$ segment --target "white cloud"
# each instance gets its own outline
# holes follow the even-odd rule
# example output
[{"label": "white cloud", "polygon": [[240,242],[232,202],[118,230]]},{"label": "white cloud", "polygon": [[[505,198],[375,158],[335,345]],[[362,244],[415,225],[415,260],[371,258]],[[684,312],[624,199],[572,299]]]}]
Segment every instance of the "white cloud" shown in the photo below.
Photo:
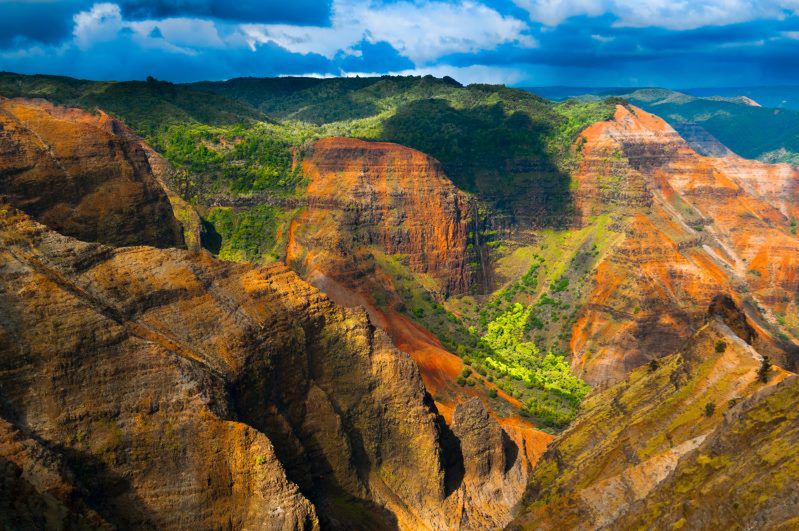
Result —
[{"label": "white cloud", "polygon": [[73,31],[75,42],[80,48],[85,49],[96,43],[105,42],[115,39],[119,32],[124,26],[120,9],[118,5],[109,3],[100,3],[94,5],[90,10],[77,13],[73,18],[75,24]]},{"label": "white cloud", "polygon": [[250,40],[251,46],[271,41],[291,51],[302,53],[316,52],[330,58],[340,51],[347,51],[363,39],[373,42],[386,41],[416,64],[425,64],[450,53],[472,53],[495,48],[503,43],[513,43],[526,47],[534,47],[537,43],[528,33],[526,24],[512,17],[504,16],[485,5],[469,1],[453,3],[423,1],[418,3],[403,1],[386,4],[373,3],[368,0],[334,0],[331,27],[306,27],[282,25],[243,25],[242,29]]},{"label": "white cloud", "polygon": [[531,19],[551,26],[556,25],[568,18],[581,15],[598,16],[608,13],[617,17],[616,26],[641,27],[655,26],[676,30],[692,29],[703,26],[724,25],[758,19],[781,19],[788,13],[796,13],[799,9],[799,0],[514,0],[516,4],[529,12]]}]

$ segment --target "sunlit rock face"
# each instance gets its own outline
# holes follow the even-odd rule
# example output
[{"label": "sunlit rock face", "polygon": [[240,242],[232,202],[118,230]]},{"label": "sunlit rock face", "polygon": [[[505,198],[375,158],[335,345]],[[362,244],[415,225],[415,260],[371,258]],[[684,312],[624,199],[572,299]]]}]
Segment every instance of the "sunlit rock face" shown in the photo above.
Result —
[{"label": "sunlit rock face", "polygon": [[[3,101],[18,114],[3,130],[8,148],[0,166],[0,380],[0,527],[244,528],[275,529],[359,528],[426,529],[504,527],[521,497],[531,467],[527,442],[543,443],[521,432],[509,436],[478,401],[459,411],[457,423],[448,428],[424,386],[417,364],[372,323],[364,309],[341,307],[282,264],[260,266],[219,261],[206,252],[158,247],[181,245],[181,225],[174,220],[167,190],[163,188],[155,155],[125,130],[108,133],[105,118],[43,105]],[[425,200],[457,205],[441,256],[446,260],[465,227],[456,190],[438,194],[436,187]],[[61,131],[57,148],[26,148],[37,119]],[[419,227],[419,267],[449,278],[435,261],[424,262],[432,229]],[[68,204],[27,182],[66,182]],[[106,141],[106,151],[90,156],[82,143],[99,141]],[[116,223],[120,212],[137,218],[136,227]],[[83,146],[68,157],[63,146]],[[380,234],[394,239],[388,224]],[[484,466],[487,451],[494,465]]]},{"label": "sunlit rock face", "polygon": [[623,381],[590,395],[572,426],[549,448],[534,472],[527,498],[529,505],[511,528],[536,529],[626,529],[638,527],[669,528],[791,527],[796,517],[797,458],[790,445],[799,438],[799,423],[796,411],[798,381],[796,375],[775,367],[768,372],[765,383],[760,375],[762,356],[746,342],[752,331],[743,325],[746,317],[730,300],[718,299],[711,305],[705,323],[677,352],[632,371]]},{"label": "sunlit rock face", "polygon": [[328,225],[317,229],[331,231],[325,251],[335,252],[335,238],[350,240],[350,246],[374,246],[386,253],[406,255],[409,267],[415,272],[428,274],[441,281],[445,294],[467,292],[472,275],[467,266],[467,239],[472,206],[470,198],[453,185],[436,160],[418,151],[391,143],[369,142],[346,138],[325,138],[314,143],[303,162],[303,172],[310,181],[306,193],[310,207],[302,216],[300,223]]},{"label": "sunlit rock face", "polygon": [[103,113],[94,115],[80,110],[57,107],[41,100],[0,99],[0,192],[16,206],[54,230],[85,241],[95,241],[116,245],[152,245],[158,247],[184,247],[182,227],[173,214],[169,199],[150,167],[145,145],[119,122]]},{"label": "sunlit rock face", "polygon": [[701,157],[662,119],[631,106],[618,106],[614,120],[595,124],[584,131],[575,146],[583,159],[575,176],[575,201],[583,223],[591,223],[596,216],[612,216],[615,241],[595,270],[592,292],[572,332],[573,365],[591,384],[619,381],[628,371],[652,358],[673,352],[699,325],[710,301],[718,294],[727,293],[744,306],[757,332],[754,340],[758,347],[790,366],[794,362],[796,331],[781,327],[776,316],[795,312],[799,273],[799,240],[795,235],[799,174],[788,165],[768,165],[728,155],[721,158]]}]

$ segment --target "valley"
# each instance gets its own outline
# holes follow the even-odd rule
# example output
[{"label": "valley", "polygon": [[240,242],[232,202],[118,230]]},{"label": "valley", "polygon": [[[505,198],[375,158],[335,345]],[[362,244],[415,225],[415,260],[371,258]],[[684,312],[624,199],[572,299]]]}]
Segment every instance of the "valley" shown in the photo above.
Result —
[{"label": "valley", "polygon": [[10,528],[469,529],[791,528],[796,525],[797,363],[799,359],[799,174],[792,159],[742,151],[710,126],[674,127],[672,101],[648,100],[640,93],[551,101],[522,90],[428,76],[341,78],[240,78],[212,83],[103,82],[1,73],[0,82],[0,473],[3,486],[0,525]]}]

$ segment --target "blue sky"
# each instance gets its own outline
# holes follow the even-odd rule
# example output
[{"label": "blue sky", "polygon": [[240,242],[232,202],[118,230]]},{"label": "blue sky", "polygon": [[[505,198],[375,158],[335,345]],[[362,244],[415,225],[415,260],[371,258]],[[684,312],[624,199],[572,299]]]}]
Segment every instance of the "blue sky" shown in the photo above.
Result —
[{"label": "blue sky", "polygon": [[177,82],[243,76],[413,74],[449,75],[463,82],[504,83],[510,85],[643,86],[685,87],[799,84],[799,0],[230,0],[120,0],[109,2],[74,0],[0,0],[0,70],[67,75],[92,79],[142,79],[148,75]]}]

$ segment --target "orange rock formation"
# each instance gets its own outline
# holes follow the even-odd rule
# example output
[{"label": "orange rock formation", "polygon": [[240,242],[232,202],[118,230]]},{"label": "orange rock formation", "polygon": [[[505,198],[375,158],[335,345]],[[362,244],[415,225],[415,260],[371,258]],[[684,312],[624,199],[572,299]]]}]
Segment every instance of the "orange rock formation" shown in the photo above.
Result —
[{"label": "orange rock formation", "polygon": [[795,311],[799,274],[799,240],[791,231],[791,223],[799,214],[799,172],[786,165],[768,165],[731,156],[716,158],[701,157],[663,120],[637,108],[619,105],[612,121],[597,123],[585,130],[577,144],[583,158],[576,176],[576,203],[584,223],[589,223],[592,215],[609,214],[623,238],[612,247],[596,269],[594,287],[572,335],[573,366],[592,384],[615,381],[649,359],[672,352],[698,327],[712,297],[725,292],[744,306],[756,330],[758,347],[790,366],[797,343],[775,337],[775,314]]}]

